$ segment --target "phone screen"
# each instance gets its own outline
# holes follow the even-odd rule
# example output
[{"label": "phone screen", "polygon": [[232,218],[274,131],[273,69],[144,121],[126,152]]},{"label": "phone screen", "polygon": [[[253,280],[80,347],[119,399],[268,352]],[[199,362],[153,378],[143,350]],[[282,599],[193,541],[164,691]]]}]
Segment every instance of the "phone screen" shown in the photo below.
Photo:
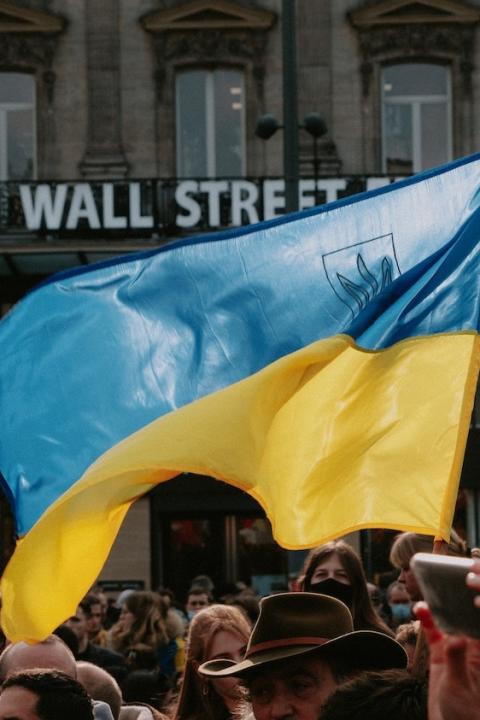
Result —
[{"label": "phone screen", "polygon": [[443,631],[450,634],[463,634],[480,639],[480,609],[474,606],[473,601],[477,593],[466,585],[466,577],[472,566],[473,560],[462,558],[422,553],[418,553],[412,557],[411,568],[418,582],[424,598],[428,604],[437,625]]}]

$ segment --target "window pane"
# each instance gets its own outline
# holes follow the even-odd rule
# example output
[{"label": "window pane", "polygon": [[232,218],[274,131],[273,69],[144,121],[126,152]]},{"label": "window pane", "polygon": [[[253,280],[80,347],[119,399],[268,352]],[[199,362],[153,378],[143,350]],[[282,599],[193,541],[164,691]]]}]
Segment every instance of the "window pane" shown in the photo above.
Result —
[{"label": "window pane", "polygon": [[168,524],[163,544],[165,568],[166,572],[165,583],[175,591],[179,599],[183,599],[195,577],[200,574],[207,574],[218,587],[223,580],[223,567],[224,559],[222,550],[224,534],[224,527],[223,518],[215,518],[206,516],[198,519],[173,517]]},{"label": "window pane", "polygon": [[444,66],[431,64],[413,63],[411,64],[400,64],[385,68],[383,75],[383,88],[384,94],[388,97],[403,95],[446,95],[447,91],[447,68]]},{"label": "window pane", "polygon": [[449,153],[447,113],[448,107],[445,103],[423,103],[421,109],[421,136],[422,158],[422,169],[428,169],[447,162],[449,159]]},{"label": "window pane", "polygon": [[239,72],[222,70],[215,72],[215,132],[216,154],[216,176],[241,176],[243,171],[243,129],[244,97],[242,76]]},{"label": "window pane", "polygon": [[181,177],[202,177],[207,175],[206,101],[206,85],[207,73],[201,70],[185,72],[178,75],[176,80],[177,120],[177,131],[176,135],[177,149],[177,174]]},{"label": "window pane", "polygon": [[34,78],[30,75],[19,73],[0,73],[0,103],[34,103]]},{"label": "window pane", "polygon": [[8,178],[11,180],[25,180],[32,179],[34,175],[34,156],[33,113],[31,109],[23,110],[7,111],[7,138]]},{"label": "window pane", "polygon": [[257,517],[237,518],[237,531],[239,578],[248,585],[253,585],[258,594],[266,595],[279,590],[284,591],[288,589],[288,564],[285,551],[276,544],[273,538],[270,522],[266,519]]},{"label": "window pane", "polygon": [[412,123],[412,113],[410,105],[402,104],[389,104],[385,105],[384,114],[385,149],[386,167],[386,172],[393,175],[397,174],[413,172]]}]

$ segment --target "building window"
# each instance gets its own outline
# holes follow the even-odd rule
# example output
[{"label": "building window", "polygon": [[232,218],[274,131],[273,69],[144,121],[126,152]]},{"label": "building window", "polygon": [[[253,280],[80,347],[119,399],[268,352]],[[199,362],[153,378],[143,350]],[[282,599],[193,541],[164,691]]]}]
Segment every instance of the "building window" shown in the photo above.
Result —
[{"label": "building window", "polygon": [[451,99],[449,68],[443,65],[419,63],[389,65],[382,71],[382,131],[383,171],[390,175],[414,173],[448,162],[452,157]]},{"label": "building window", "polygon": [[17,73],[0,73],[0,180],[28,180],[34,178],[36,173],[35,91],[35,82],[33,77],[27,74]]},{"label": "building window", "polygon": [[177,151],[177,176],[182,177],[238,177],[245,174],[245,110],[243,73],[234,70],[220,69],[212,71],[196,69],[179,72],[176,78],[176,129]]}]

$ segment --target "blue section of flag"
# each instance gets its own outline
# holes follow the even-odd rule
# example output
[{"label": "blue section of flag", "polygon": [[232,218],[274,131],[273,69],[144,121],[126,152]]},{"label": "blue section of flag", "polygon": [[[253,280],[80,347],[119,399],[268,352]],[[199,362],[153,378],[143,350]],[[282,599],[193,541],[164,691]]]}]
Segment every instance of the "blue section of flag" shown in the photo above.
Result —
[{"label": "blue section of flag", "polygon": [[[116,443],[159,416],[246,377],[283,356],[321,338],[348,331],[363,347],[379,349],[411,335],[478,328],[478,280],[468,275],[469,261],[476,252],[477,192],[480,185],[480,162],[477,156],[376,191],[304,213],[217,236],[189,240],[146,253],[60,275],[32,292],[0,324],[0,468],[12,497],[19,531],[25,534],[49,505],[76,481],[96,458]],[[435,274],[443,276],[440,292],[446,294],[441,312],[428,313],[429,278]],[[458,301],[457,283],[473,283],[471,304]]]}]

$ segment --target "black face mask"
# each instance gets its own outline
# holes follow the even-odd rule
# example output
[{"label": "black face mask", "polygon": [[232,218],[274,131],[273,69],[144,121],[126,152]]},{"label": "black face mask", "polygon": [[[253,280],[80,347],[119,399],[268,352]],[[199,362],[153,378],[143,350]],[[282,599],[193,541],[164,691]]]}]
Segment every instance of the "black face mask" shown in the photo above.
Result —
[{"label": "black face mask", "polygon": [[335,598],[346,604],[349,609],[352,609],[353,597],[353,591],[352,586],[338,581],[332,578],[328,578],[328,579],[317,582],[313,584],[311,582],[309,589],[310,592],[322,594]]}]

